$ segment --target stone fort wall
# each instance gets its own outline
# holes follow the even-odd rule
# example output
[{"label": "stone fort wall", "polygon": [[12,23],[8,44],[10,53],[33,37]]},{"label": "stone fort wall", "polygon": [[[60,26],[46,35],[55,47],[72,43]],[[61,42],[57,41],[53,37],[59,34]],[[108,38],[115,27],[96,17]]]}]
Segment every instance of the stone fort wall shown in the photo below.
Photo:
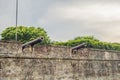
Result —
[{"label": "stone fort wall", "polygon": [[35,46],[33,52],[30,51],[29,48],[26,48],[23,53],[21,49],[21,43],[11,42],[4,41],[0,41],[0,80],[119,80],[120,76],[120,52],[118,51],[110,51],[94,49],[84,48],[80,49],[75,53],[71,53],[71,48],[69,47],[48,46]]}]

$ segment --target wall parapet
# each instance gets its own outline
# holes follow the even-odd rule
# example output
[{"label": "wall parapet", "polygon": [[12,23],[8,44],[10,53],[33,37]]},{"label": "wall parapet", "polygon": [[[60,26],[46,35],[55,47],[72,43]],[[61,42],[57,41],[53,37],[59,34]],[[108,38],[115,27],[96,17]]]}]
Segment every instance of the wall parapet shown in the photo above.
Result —
[{"label": "wall parapet", "polygon": [[27,57],[42,58],[55,58],[64,59],[62,58],[69,59],[93,59],[108,60],[120,60],[120,53],[119,51],[103,50],[99,49],[85,48],[80,49],[75,53],[71,53],[71,48],[69,47],[52,46],[35,46],[32,53],[31,51],[30,53],[29,47],[28,49],[27,47],[23,53],[21,49],[22,44],[21,43],[7,42],[8,43],[4,42],[0,42],[0,57]]}]

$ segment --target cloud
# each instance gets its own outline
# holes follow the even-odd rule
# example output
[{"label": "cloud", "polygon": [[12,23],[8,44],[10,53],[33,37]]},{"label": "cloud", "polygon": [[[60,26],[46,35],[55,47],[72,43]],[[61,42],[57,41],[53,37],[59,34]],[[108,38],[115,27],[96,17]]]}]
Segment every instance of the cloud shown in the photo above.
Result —
[{"label": "cloud", "polygon": [[[99,39],[105,41],[119,42],[120,41],[119,34],[120,36],[119,30],[120,32],[119,24],[120,26],[120,5],[119,0],[34,0],[19,0],[19,6],[18,21],[18,25],[33,26],[42,26],[48,33],[52,40],[62,40],[62,41],[71,39],[77,36],[92,35],[93,35]],[[1,28],[0,32],[7,27],[13,25],[15,25],[15,0],[10,1],[8,0],[0,0],[0,28]]]},{"label": "cloud", "polygon": [[96,4],[82,5],[82,7],[79,3],[79,5],[74,5],[70,6],[72,5],[66,5],[68,6],[64,5],[60,6],[62,5],[54,5],[48,9],[48,13],[43,17],[47,19],[45,20],[55,20],[56,22],[56,19],[61,20],[70,20],[79,21],[83,21],[87,22],[85,21],[91,22],[91,20],[94,21],[104,21],[115,20],[119,20],[120,18],[120,14],[119,16],[120,12],[120,9],[119,11],[120,5],[118,4],[108,4],[104,5],[100,4]]},{"label": "cloud", "polygon": [[[117,3],[106,3],[106,4],[102,2],[103,3],[97,3],[95,4],[93,3],[85,5],[84,3],[84,5],[80,3],[76,5],[77,4],[71,5],[65,5],[57,4],[52,6],[48,9],[48,13],[44,16],[43,17],[40,23],[41,24],[49,26],[54,29],[54,30],[57,35],[59,34],[59,36],[58,37],[61,37],[62,40],[67,40],[68,38],[72,38],[74,36],[78,36],[82,34],[83,35],[94,35],[98,37],[102,40],[105,41],[120,41],[119,36],[120,34],[119,32],[120,28],[119,29],[120,21],[120,9],[119,11],[120,5]],[[51,34],[53,38],[55,36]],[[116,39],[113,37],[115,37],[119,37]],[[111,31],[113,33],[110,35]],[[51,31],[53,34],[55,33]],[[57,37],[54,38],[58,39],[57,38]],[[118,31],[117,33],[115,32]],[[62,30],[62,34],[61,32]],[[114,39],[111,39],[112,38]]]},{"label": "cloud", "polygon": [[13,0],[12,1],[8,0],[0,0],[0,32],[4,31],[3,30],[9,26],[11,26],[15,25],[15,1]]}]

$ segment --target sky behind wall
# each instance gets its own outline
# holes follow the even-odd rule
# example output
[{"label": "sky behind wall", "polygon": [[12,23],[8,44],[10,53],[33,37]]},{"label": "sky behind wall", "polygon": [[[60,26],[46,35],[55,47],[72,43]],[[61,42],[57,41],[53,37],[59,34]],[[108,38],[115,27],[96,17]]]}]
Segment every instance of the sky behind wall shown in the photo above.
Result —
[{"label": "sky behind wall", "polygon": [[[94,36],[99,39],[103,41],[114,42],[120,42],[120,0],[19,0],[18,20],[18,25],[42,27],[48,32],[48,34],[52,40],[62,41],[66,41],[67,40],[72,39],[77,36],[85,36],[87,35]],[[15,26],[15,20],[16,0],[0,0],[0,33],[6,28],[10,26]]]}]

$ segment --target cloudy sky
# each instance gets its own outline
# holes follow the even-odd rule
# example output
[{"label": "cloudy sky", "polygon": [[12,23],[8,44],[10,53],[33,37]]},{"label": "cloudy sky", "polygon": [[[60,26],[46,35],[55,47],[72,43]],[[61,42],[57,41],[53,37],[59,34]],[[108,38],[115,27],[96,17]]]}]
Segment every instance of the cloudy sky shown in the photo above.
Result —
[{"label": "cloudy sky", "polygon": [[[114,42],[120,42],[120,0],[19,0],[18,21],[18,25],[42,27],[48,32],[48,34],[52,40],[65,41],[71,39],[72,39],[77,36],[85,36],[87,35],[94,36],[99,39],[103,41]],[[10,26],[14,26],[15,24],[15,10],[16,0],[0,0],[0,32],[1,32],[6,28]]]}]

